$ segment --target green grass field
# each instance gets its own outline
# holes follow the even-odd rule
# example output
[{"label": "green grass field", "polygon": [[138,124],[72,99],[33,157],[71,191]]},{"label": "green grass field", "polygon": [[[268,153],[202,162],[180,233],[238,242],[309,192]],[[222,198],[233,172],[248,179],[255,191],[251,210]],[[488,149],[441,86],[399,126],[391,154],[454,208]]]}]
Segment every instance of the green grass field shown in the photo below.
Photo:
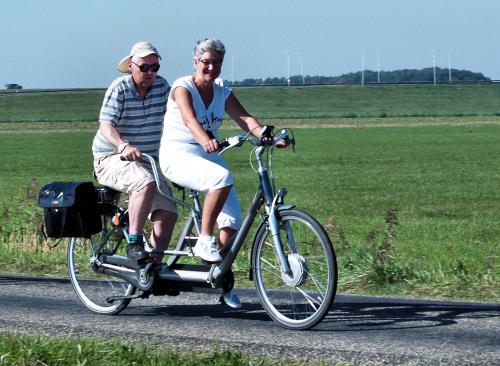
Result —
[{"label": "green grass field", "polygon": [[[500,84],[465,85],[460,83],[451,85],[401,85],[379,86],[323,86],[302,88],[298,87],[236,88],[235,93],[249,110],[261,119],[292,119],[378,117],[417,117],[448,116],[500,116]],[[52,90],[33,93],[0,93],[0,122],[66,122],[97,121],[102,100],[105,90],[57,91]]]},{"label": "green grass field", "polygon": [[[500,89],[495,85],[446,86],[358,87],[237,89],[249,110],[283,117],[267,121],[280,127],[293,126],[297,141],[297,153],[288,150],[275,152],[275,164],[278,186],[285,186],[290,190],[286,201],[313,214],[328,228],[337,251],[340,268],[339,291],[347,292],[458,298],[498,301],[500,266],[498,256],[500,230],[498,226],[500,194],[497,187],[500,180],[500,117],[495,116],[494,98]],[[67,109],[31,99],[21,102],[25,95],[18,94],[20,108],[32,119],[37,105],[46,109],[49,122],[7,122],[4,113],[0,120],[0,148],[2,152],[0,188],[3,193],[0,199],[0,272],[17,272],[21,266],[29,273],[65,275],[64,244],[51,251],[36,234],[36,225],[41,219],[41,210],[36,207],[35,196],[43,184],[58,180],[92,180],[90,145],[97,126],[85,112]],[[243,208],[248,203],[257,182],[248,164],[249,148],[243,148],[226,155],[235,175]],[[235,267],[240,286],[251,286],[243,281],[248,268],[249,239]],[[420,100],[422,104],[407,105],[407,115],[402,108],[390,112],[404,117],[375,117],[385,105],[403,106],[407,100]],[[71,94],[84,106],[94,104],[93,114],[101,101],[89,91]],[[367,118],[320,118],[318,110],[333,116],[339,111],[352,111]],[[340,102],[320,109],[314,101],[318,98]],[[67,117],[54,117],[57,107]],[[455,100],[460,87],[465,95]],[[225,134],[234,133],[229,122]],[[434,112],[435,117],[424,117]]]}]

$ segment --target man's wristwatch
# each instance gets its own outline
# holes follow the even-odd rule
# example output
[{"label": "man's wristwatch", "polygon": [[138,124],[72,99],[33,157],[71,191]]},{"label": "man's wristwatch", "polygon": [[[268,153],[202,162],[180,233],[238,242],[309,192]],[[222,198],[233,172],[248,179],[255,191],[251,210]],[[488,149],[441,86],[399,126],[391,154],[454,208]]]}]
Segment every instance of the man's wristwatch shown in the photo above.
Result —
[{"label": "man's wristwatch", "polygon": [[126,140],[125,139],[123,144],[118,145],[117,150],[120,155],[125,149],[128,144],[129,146],[129,142]]}]

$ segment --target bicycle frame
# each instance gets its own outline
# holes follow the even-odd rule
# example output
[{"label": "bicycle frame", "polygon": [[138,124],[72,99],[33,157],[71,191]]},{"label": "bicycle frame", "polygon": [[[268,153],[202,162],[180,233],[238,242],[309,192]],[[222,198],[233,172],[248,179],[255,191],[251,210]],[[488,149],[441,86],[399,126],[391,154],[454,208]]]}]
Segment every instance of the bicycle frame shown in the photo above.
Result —
[{"label": "bicycle frame", "polygon": [[[157,274],[160,279],[174,281],[204,283],[216,287],[217,282],[227,274],[236,258],[261,207],[265,204],[266,218],[263,223],[269,226],[278,256],[281,270],[286,274],[291,274],[289,262],[283,250],[282,242],[279,233],[279,221],[277,215],[280,210],[292,208],[283,204],[287,189],[281,189],[276,192],[263,158],[264,152],[273,145],[259,145],[257,140],[244,136],[238,143],[228,147],[222,151],[232,147],[239,146],[246,140],[256,145],[254,152],[258,165],[257,173],[260,183],[248,208],[241,227],[228,245],[221,250],[223,258],[221,262],[210,265],[192,265],[187,269],[173,268],[180,255],[194,256],[190,248],[188,252],[184,249],[188,235],[194,227],[198,236],[201,230],[201,220],[202,210],[197,191],[191,191],[190,197],[194,199],[194,205],[190,205],[167,194],[160,189],[160,174],[154,158],[147,154],[142,155],[151,164],[158,191],[161,195],[190,210],[190,215],[184,226],[174,249],[163,251],[169,256],[165,265]],[[104,270],[108,273],[129,280],[132,284],[142,290],[150,289],[150,279],[147,273],[153,265],[149,264],[145,267],[134,265],[119,256],[109,256],[103,255],[104,267],[113,266]],[[123,266],[139,273],[139,278],[126,270],[120,274],[115,265]],[[274,142],[279,141],[287,136],[287,132],[275,138]],[[269,166],[272,159],[272,153],[269,158]],[[191,248],[193,243],[189,243]]]}]

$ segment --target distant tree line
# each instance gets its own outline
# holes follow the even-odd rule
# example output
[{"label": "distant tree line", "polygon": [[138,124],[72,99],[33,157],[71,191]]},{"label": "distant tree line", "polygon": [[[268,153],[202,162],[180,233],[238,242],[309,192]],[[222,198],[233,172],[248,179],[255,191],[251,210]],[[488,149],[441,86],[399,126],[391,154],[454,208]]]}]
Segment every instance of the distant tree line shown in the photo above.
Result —
[{"label": "distant tree line", "polygon": [[[388,83],[434,83],[434,69],[431,67],[420,69],[406,69],[390,71],[376,71],[368,70],[349,73],[338,76],[308,76],[295,75],[290,77],[290,84],[296,85],[305,84],[360,84],[363,82],[367,84]],[[451,80],[450,78],[450,69],[435,67],[436,83],[460,82],[491,82],[490,78],[486,77],[482,74],[466,70],[451,69]],[[284,77],[272,77],[274,78],[256,79],[251,78],[240,81],[228,82],[234,86],[280,85],[288,85],[288,80]]]}]

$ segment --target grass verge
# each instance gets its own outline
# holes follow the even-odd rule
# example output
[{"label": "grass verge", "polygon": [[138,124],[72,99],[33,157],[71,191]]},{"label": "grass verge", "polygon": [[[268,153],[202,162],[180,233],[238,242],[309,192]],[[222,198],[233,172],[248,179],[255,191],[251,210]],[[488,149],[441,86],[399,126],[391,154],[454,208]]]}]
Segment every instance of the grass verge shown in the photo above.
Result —
[{"label": "grass verge", "polygon": [[[225,351],[187,352],[165,350],[160,347],[156,347],[140,345],[135,346],[119,341],[104,341],[84,339],[65,339],[3,334],[0,333],[0,366],[21,366],[44,365],[60,366],[71,365],[87,366],[98,365],[149,365],[153,366],[160,365],[166,366],[170,365],[203,366],[207,365],[224,366],[250,366],[257,365],[262,366],[301,365],[300,361],[292,360],[278,360],[262,357],[251,357],[238,352]],[[326,363],[307,363],[313,365],[326,365]]]}]

